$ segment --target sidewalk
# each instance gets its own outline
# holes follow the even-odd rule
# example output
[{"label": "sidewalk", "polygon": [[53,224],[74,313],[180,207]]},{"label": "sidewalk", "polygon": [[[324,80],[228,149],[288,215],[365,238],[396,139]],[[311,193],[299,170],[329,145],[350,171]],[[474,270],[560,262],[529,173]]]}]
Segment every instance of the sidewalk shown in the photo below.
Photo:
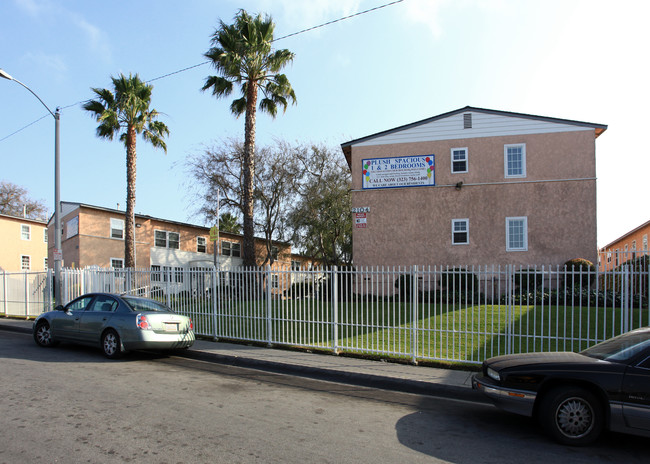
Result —
[{"label": "sidewalk", "polygon": [[[484,398],[471,388],[472,371],[452,370],[362,359],[352,357],[321,354],[278,348],[267,348],[249,345],[197,340],[191,348],[179,356],[241,367],[295,375],[343,383],[404,392],[447,397],[484,402]],[[0,329],[31,334],[33,321],[28,320],[0,317]]]}]

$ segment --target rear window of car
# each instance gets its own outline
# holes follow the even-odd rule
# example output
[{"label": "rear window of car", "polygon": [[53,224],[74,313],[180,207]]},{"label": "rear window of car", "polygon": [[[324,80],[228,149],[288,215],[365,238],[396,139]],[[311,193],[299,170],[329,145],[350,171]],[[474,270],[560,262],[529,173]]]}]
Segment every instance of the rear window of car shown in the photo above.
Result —
[{"label": "rear window of car", "polygon": [[132,310],[137,311],[156,311],[171,312],[171,309],[163,304],[153,300],[138,298],[123,298],[123,299]]},{"label": "rear window of car", "polygon": [[628,361],[637,355],[642,351],[650,347],[650,332],[632,332],[624,334],[598,344],[583,351],[582,354],[597,359],[619,362]]}]

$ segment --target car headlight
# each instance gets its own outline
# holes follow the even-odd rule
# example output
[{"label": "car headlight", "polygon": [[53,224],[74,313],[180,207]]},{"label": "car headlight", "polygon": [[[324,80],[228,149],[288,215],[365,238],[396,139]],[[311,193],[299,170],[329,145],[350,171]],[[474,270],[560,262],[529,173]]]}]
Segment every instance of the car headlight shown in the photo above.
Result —
[{"label": "car headlight", "polygon": [[486,372],[489,378],[490,377],[492,379],[496,381],[501,381],[499,373],[495,370],[491,368],[488,367]]}]

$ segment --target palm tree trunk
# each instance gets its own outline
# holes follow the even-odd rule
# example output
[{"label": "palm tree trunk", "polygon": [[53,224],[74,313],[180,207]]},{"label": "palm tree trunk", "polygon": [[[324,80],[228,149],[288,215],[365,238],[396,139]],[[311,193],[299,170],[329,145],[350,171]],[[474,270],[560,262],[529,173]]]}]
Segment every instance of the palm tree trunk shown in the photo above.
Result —
[{"label": "palm tree trunk", "polygon": [[244,185],[243,194],[243,265],[252,267],[256,265],[256,261],[254,237],[254,205],[253,201],[255,165],[254,164],[256,119],[257,84],[254,82],[248,82],[247,103],[245,118],[245,132],[243,170]]},{"label": "palm tree trunk", "polygon": [[136,131],[131,125],[127,129],[126,157],[127,179],[127,192],[125,222],[125,268],[135,268],[134,232],[134,217],[135,203],[136,181]]}]

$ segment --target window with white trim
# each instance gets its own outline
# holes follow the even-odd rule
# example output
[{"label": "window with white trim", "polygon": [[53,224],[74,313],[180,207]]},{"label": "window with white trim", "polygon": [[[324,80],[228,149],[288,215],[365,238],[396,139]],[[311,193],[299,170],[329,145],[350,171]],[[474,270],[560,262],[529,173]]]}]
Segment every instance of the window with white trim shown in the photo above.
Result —
[{"label": "window with white trim", "polygon": [[278,260],[279,252],[279,248],[276,246],[272,246],[271,249],[271,256],[274,261],[276,261]]},{"label": "window with white trim", "polygon": [[506,219],[506,251],[527,251],[528,247],[527,234],[527,217],[510,217]]},{"label": "window with white trim", "polygon": [[451,173],[464,173],[468,172],[468,148],[451,148]]},{"label": "window with white trim", "polygon": [[167,248],[174,249],[180,249],[180,234],[176,232],[172,232],[160,230],[154,230],[154,243],[155,247]]},{"label": "window with white trim", "polygon": [[526,144],[508,144],[504,146],[504,158],[505,178],[519,178],[526,177]]},{"label": "window with white trim", "polygon": [[111,218],[110,221],[110,237],[116,239],[124,239],[124,233],[125,223],[123,219]]},{"label": "window with white trim", "polygon": [[200,253],[206,253],[207,251],[207,241],[205,237],[197,237],[197,252]]},{"label": "window with white trim", "polygon": [[111,267],[115,269],[123,269],[124,267],[124,260],[120,258],[111,258]]},{"label": "window with white trim", "polygon": [[21,255],[21,270],[30,270],[30,256],[26,255]]},{"label": "window with white trim", "polygon": [[44,239],[44,243],[48,243],[48,230],[46,227],[45,229],[43,229],[44,234],[43,241]]},{"label": "window with white trim", "polygon": [[452,245],[462,245],[469,244],[469,219],[452,219]]},{"label": "window with white trim", "polygon": [[643,250],[646,251],[648,250],[648,237],[646,233],[642,238],[642,242]]},{"label": "window with white trim", "polygon": [[21,225],[21,239],[24,240],[29,241],[31,237],[31,227],[28,225]]},{"label": "window with white trim", "polygon": [[222,251],[222,255],[227,256],[237,257],[241,257],[241,244],[233,242],[222,241],[221,244]]}]

